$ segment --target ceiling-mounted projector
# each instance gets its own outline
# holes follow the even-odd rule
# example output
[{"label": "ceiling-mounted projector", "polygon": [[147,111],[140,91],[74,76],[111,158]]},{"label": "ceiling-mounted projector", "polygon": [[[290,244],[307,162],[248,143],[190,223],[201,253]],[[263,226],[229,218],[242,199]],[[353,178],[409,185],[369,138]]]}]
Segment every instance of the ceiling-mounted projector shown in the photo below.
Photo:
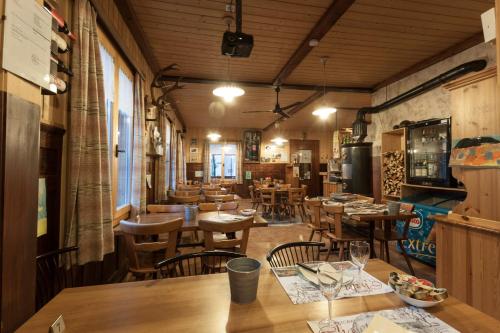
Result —
[{"label": "ceiling-mounted projector", "polygon": [[246,34],[241,31],[242,21],[242,7],[241,0],[236,0],[236,32],[227,31],[224,33],[221,47],[221,51],[223,55],[227,55],[233,57],[249,57],[251,53],[253,46],[253,35]]}]

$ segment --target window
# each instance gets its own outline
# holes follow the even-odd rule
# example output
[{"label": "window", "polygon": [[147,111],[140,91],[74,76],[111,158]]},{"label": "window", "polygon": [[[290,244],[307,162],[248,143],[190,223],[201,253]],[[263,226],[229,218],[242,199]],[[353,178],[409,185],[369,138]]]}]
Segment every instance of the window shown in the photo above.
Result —
[{"label": "window", "polygon": [[116,202],[116,209],[121,208],[131,203],[131,172],[132,140],[133,98],[133,85],[132,80],[128,78],[126,74],[121,69],[119,70],[118,123],[118,130],[117,134],[118,138],[118,145],[117,149],[118,155],[118,176]]},{"label": "window", "polygon": [[237,165],[237,145],[233,143],[219,144],[210,144],[210,174],[211,178],[236,179]]},{"label": "window", "polygon": [[132,72],[112,43],[107,38],[103,32],[99,29],[98,33],[100,44],[101,59],[103,67],[105,102],[107,116],[108,142],[110,149],[110,167],[112,179],[112,198],[114,210],[114,221],[116,222],[128,216],[130,210],[131,192],[132,152],[133,128],[133,77]]}]

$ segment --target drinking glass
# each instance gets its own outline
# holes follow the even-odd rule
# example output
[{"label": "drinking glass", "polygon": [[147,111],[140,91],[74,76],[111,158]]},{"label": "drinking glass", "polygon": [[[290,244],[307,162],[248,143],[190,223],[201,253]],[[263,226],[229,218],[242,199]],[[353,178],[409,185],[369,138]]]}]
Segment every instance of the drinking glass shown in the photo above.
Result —
[{"label": "drinking glass", "polygon": [[350,253],[352,261],[358,269],[358,279],[362,278],[361,277],[361,273],[365,266],[369,258],[370,252],[370,246],[368,242],[364,241],[353,241],[350,245]]},{"label": "drinking glass", "polygon": [[215,201],[218,214],[219,217],[220,215],[220,210],[222,206],[222,200],[218,199]]},{"label": "drinking glass", "polygon": [[334,323],[332,313],[332,302],[338,295],[342,287],[343,281],[343,271],[341,268],[337,268],[333,267],[330,263],[325,262],[320,264],[317,269],[317,273],[318,283],[321,291],[323,295],[328,301],[328,311],[329,315],[328,319],[322,320],[319,325],[322,327],[328,326],[329,327],[334,326]]}]

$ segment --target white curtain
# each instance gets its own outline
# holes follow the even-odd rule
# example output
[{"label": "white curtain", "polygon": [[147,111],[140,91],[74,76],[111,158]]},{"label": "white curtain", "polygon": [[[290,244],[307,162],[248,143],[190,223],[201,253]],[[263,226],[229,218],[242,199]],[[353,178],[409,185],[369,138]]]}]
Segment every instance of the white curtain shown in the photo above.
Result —
[{"label": "white curtain", "polygon": [[209,183],[211,182],[210,163],[210,143],[209,141],[205,141],[203,152],[203,182],[205,183]]}]

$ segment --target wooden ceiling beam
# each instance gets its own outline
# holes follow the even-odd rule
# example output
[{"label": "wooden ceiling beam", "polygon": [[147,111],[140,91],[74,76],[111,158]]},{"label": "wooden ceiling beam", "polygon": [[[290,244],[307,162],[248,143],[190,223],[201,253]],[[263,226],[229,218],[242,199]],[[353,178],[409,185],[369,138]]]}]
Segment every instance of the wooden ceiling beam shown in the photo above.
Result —
[{"label": "wooden ceiling beam", "polygon": [[[293,108],[288,111],[287,110],[287,114],[291,116],[309,105],[323,96],[323,92],[321,91],[317,91],[311,95],[300,104]],[[263,131],[266,131],[274,127],[274,125],[278,122],[280,122],[286,118],[282,116],[280,116],[280,117],[265,127],[264,126]]]},{"label": "wooden ceiling beam", "polygon": [[479,44],[484,42],[484,37],[482,32],[479,32],[468,38],[458,43],[453,45],[437,54],[421,61],[386,79],[380,82],[373,86],[373,91],[375,91],[391,84],[422,70],[461,52]]},{"label": "wooden ceiling beam", "polygon": [[313,48],[309,43],[311,39],[321,40],[351,6],[355,0],[333,0],[331,4],[316,24],[292,55],[273,81],[273,85],[281,85],[291,74],[305,58]]},{"label": "wooden ceiling beam", "polygon": [[[169,76],[165,75],[161,77],[163,80],[177,82],[179,79],[181,83],[204,84],[220,84],[227,83],[227,81],[214,79],[197,78],[193,77]],[[326,92],[341,92],[364,93],[371,93],[373,92],[371,88],[361,87],[353,87],[331,86],[326,86]],[[285,89],[319,91],[319,90],[323,91],[323,87],[315,85],[293,84],[282,84],[281,87]],[[276,87],[272,84],[263,82],[243,81],[231,81],[231,82],[243,87],[249,87],[272,88]]]},{"label": "wooden ceiling beam", "polygon": [[[135,40],[153,73],[157,73],[161,68],[159,63],[153,53],[151,45],[146,37],[144,32],[140,24],[137,16],[131,5],[130,0],[113,0],[118,9],[123,19],[134,37]],[[171,105],[175,115],[181,125],[184,132],[186,131],[186,125],[183,117],[179,110],[178,106],[172,101]],[[96,0],[92,2],[97,2]],[[151,84],[150,82],[146,84]]]}]

